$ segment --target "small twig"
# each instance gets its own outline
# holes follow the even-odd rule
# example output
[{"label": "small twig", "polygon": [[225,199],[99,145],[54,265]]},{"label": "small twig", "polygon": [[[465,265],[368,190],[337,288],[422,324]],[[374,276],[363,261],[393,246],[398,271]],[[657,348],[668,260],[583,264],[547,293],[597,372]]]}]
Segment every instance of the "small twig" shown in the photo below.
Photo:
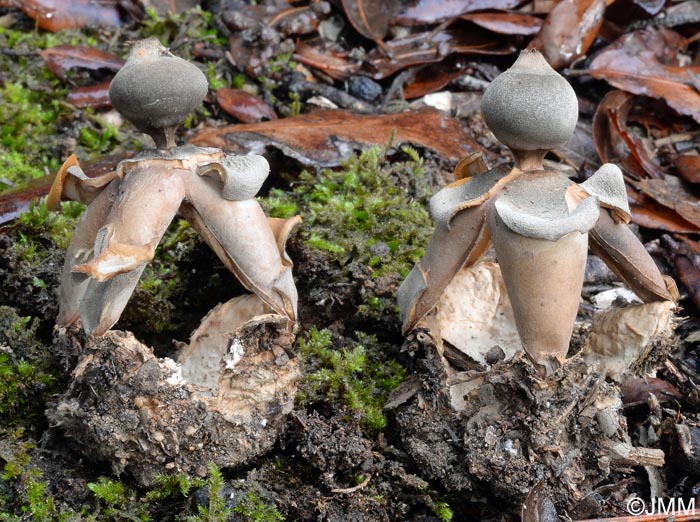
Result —
[{"label": "small twig", "polygon": [[304,80],[298,80],[291,83],[289,87],[290,91],[298,93],[310,93],[322,96],[327,98],[340,107],[347,108],[360,113],[372,114],[377,112],[375,108],[370,104],[358,99],[353,96],[332,86],[320,83],[315,83]]},{"label": "small twig", "polygon": [[666,145],[671,145],[673,144],[692,140],[700,134],[697,130],[696,132],[687,132],[672,134],[668,136],[654,140],[654,144],[656,148]]},{"label": "small twig", "polygon": [[383,113],[390,101],[392,101],[397,94],[400,97],[401,101],[405,101],[403,90],[405,85],[415,80],[416,74],[421,67],[416,68],[410,68],[403,71],[395,77],[386,93],[384,98],[380,106],[380,111]]},{"label": "small twig", "polygon": [[349,494],[359,490],[367,486],[371,479],[372,475],[370,474],[359,484],[353,487],[347,488],[332,489],[331,492],[334,493],[345,494]]}]

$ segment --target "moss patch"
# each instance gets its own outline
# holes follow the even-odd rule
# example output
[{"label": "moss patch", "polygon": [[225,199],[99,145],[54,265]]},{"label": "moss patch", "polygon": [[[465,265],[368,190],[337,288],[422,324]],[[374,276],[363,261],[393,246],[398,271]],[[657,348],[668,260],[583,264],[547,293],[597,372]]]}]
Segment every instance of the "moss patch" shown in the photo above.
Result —
[{"label": "moss patch", "polygon": [[[299,213],[305,218],[300,237],[310,256],[328,266],[316,268],[304,265],[303,258],[308,257],[301,253],[297,279],[314,286],[307,292],[317,300],[348,305],[367,318],[386,320],[388,315],[398,322],[398,312],[395,302],[395,290],[414,265],[423,255],[433,227],[427,208],[429,193],[424,178],[423,163],[417,152],[409,147],[404,147],[390,158],[386,149],[372,148],[349,159],[340,170],[326,169],[317,174],[306,171],[301,174],[292,191],[273,190],[263,203],[270,215],[284,218]],[[332,294],[340,281],[348,285],[336,295]],[[324,290],[329,294],[324,297],[318,293]]]},{"label": "moss patch", "polygon": [[395,361],[390,359],[391,350],[389,346],[379,344],[375,337],[361,332],[356,333],[358,341],[351,341],[333,336],[329,330],[318,330],[314,327],[307,335],[299,341],[299,353],[304,365],[305,373],[297,398],[299,403],[306,404],[321,401],[329,401],[341,409],[346,409],[360,418],[364,429],[370,436],[375,436],[385,428],[387,421],[382,410],[388,395],[406,378],[406,370]]}]

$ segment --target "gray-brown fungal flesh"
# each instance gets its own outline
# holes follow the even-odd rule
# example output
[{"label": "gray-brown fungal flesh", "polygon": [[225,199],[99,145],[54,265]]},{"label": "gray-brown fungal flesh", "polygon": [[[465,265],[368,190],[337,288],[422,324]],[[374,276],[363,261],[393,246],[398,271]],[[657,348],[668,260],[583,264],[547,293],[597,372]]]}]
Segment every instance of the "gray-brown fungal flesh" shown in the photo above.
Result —
[{"label": "gray-brown fungal flesh", "polygon": [[[206,94],[206,81],[195,67],[169,54],[155,40],[137,43],[127,63],[112,83],[111,93],[115,106],[138,126],[152,134],[159,149],[144,150],[119,164],[114,171],[94,179],[87,178],[73,155],[59,171],[46,204],[58,208],[61,199],[74,199],[89,203],[74,232],[67,254],[60,285],[57,343],[65,348],[69,362],[79,359],[66,392],[57,399],[48,413],[54,425],[66,427],[67,435],[78,439],[90,456],[109,461],[117,473],[128,470],[144,485],[168,470],[203,476],[210,461],[221,467],[239,465],[269,449],[284,426],[286,414],[291,410],[300,374],[293,348],[297,293],[292,276],[292,262],[284,249],[288,238],[301,221],[299,217],[288,219],[267,218],[255,197],[270,171],[264,157],[229,155],[218,149],[174,145],[174,128]],[[252,294],[241,296],[214,308],[205,318],[177,360],[159,359],[128,332],[109,331],[119,318],[165,231],[179,211]],[[78,321],[88,335],[78,332]]]},{"label": "gray-brown fungal flesh", "polygon": [[578,103],[576,95],[569,83],[552,68],[537,50],[524,50],[512,67],[497,77],[486,89],[482,102],[482,110],[489,128],[501,142],[516,151],[524,151],[549,150],[565,144],[573,133],[578,117]]},{"label": "gray-brown fungal flesh", "polygon": [[[297,295],[291,272],[292,264],[284,249],[287,237],[299,223],[299,219],[269,221],[253,196],[270,170],[265,159],[258,156],[243,157],[243,162],[225,154],[221,150],[183,146],[164,151],[147,151],[118,165],[111,187],[95,198],[80,223],[70,245],[61,287],[59,325],[65,326],[73,323],[79,314],[87,333],[101,336],[118,320],[145,266],[152,258],[158,243],[176,213],[181,212],[246,288],[256,293],[276,312],[293,321],[296,316]],[[65,181],[58,181],[59,189],[66,186]]]},{"label": "gray-brown fungal flesh", "polygon": [[155,141],[158,148],[169,148],[175,146],[174,137],[174,130],[205,97],[208,89],[208,84],[205,76],[196,66],[171,54],[156,38],[149,38],[135,43],[125,64],[115,76],[110,86],[110,98],[114,107],[139,129],[150,134]]},{"label": "gray-brown fungal flesh", "polygon": [[556,170],[544,169],[542,162],[545,152],[567,141],[575,128],[577,117],[577,98],[566,80],[555,72],[537,51],[524,51],[512,67],[494,80],[485,93],[482,104],[486,122],[497,138],[514,150],[514,167],[500,166],[482,173],[478,158],[468,158],[457,167],[457,182],[444,188],[431,199],[430,210],[437,227],[424,257],[399,288],[398,299],[405,334],[415,327],[438,302],[442,293],[459,270],[477,261],[492,240],[512,304],[516,325],[525,349],[535,361],[552,370],[552,358],[563,360],[567,352],[579,301],[590,234],[591,248],[619,274],[644,301],[674,300],[674,286],[664,279],[643,246],[626,225],[630,219],[624,180],[620,169],[610,164],[603,165],[588,181],[578,185]]},{"label": "gray-brown fungal flesh", "polygon": [[187,345],[182,348],[177,361],[155,357],[151,348],[142,344],[130,332],[110,331],[103,336],[84,339],[75,329],[59,329],[55,338],[59,355],[80,361],[71,376],[71,383],[63,394],[54,398],[47,412],[52,425],[63,428],[68,438],[76,441],[89,458],[109,462],[116,474],[129,473],[139,484],[151,484],[158,475],[173,473],[204,476],[211,461],[220,467],[238,466],[271,448],[284,426],[287,414],[291,411],[300,374],[287,319],[274,313],[255,295],[245,295],[215,307],[204,319]]}]

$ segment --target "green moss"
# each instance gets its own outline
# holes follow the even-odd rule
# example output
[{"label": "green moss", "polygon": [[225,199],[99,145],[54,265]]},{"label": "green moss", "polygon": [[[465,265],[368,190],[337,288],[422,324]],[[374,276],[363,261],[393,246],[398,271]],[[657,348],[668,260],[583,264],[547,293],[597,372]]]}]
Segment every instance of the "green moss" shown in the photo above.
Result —
[{"label": "green moss", "polygon": [[198,516],[187,518],[191,522],[226,522],[231,511],[226,507],[224,498],[222,493],[223,491],[224,481],[220,471],[213,463],[209,463],[207,485],[209,501],[207,506],[198,506]]},{"label": "green moss", "polygon": [[43,414],[44,403],[50,394],[55,392],[58,371],[53,365],[53,360],[48,354],[45,346],[36,340],[36,333],[39,326],[39,320],[31,317],[20,317],[12,307],[0,306],[0,424],[7,425],[28,421]]},{"label": "green moss", "polygon": [[261,497],[260,493],[254,489],[250,489],[245,496],[235,507],[233,511],[241,518],[242,522],[282,522],[284,518],[281,513],[277,510],[276,506],[266,503]]},{"label": "green moss", "polygon": [[156,487],[147,492],[145,499],[149,502],[161,501],[180,496],[186,498],[193,489],[202,487],[206,484],[204,480],[196,478],[192,478],[182,473],[174,475],[160,475],[155,478]]},{"label": "green moss", "polygon": [[[0,479],[11,486],[15,486],[16,497],[10,501],[0,498],[0,507],[3,511],[1,520],[26,520],[30,519],[36,522],[43,522],[56,519],[57,511],[53,498],[46,493],[46,483],[41,480],[42,476],[40,471],[31,465],[30,451],[34,448],[34,444],[26,440],[23,429],[18,429],[8,432],[0,433],[0,439],[2,443],[0,449],[0,457],[5,463]],[[12,509],[14,503],[17,509]],[[17,517],[20,513],[23,517]]]},{"label": "green moss", "polygon": [[451,508],[447,502],[442,501],[438,501],[433,503],[432,507],[433,511],[438,518],[443,522],[452,522],[454,514]]},{"label": "green moss", "polygon": [[[63,44],[72,45],[83,45],[106,49],[108,45],[103,39],[103,35],[98,38],[87,30],[50,33],[42,31],[26,31],[4,28],[0,28],[0,47],[13,49],[16,53],[0,55],[0,67],[3,72],[3,80],[0,92],[0,179],[5,179],[14,184],[21,184],[58,170],[66,154],[66,145],[74,136],[72,128],[92,129],[93,135],[85,131],[80,131],[78,153],[84,159],[101,154],[116,142],[116,129],[93,123],[90,118],[98,118],[89,111],[75,109],[64,101],[70,86],[53,76],[46,67],[39,53],[41,50]],[[8,187],[0,185],[0,189]]]},{"label": "green moss", "polygon": [[99,520],[109,521],[114,520],[115,522],[124,520],[137,521],[150,521],[151,517],[148,512],[148,505],[141,500],[135,491],[128,488],[120,481],[109,479],[105,477],[100,477],[97,482],[92,482],[87,484],[88,489],[93,493],[98,502]]},{"label": "green moss", "polygon": [[28,238],[41,238],[51,241],[56,248],[64,250],[68,247],[78,218],[84,210],[85,206],[76,202],[64,202],[60,212],[53,212],[46,207],[45,201],[31,203],[29,210],[21,215],[18,220],[20,224],[23,235]]},{"label": "green moss", "polygon": [[[399,283],[422,256],[433,227],[427,208],[428,193],[425,187],[422,160],[413,148],[402,147],[403,161],[389,160],[385,149],[372,148],[346,161],[340,169],[325,169],[316,175],[306,171],[302,173],[291,192],[273,191],[263,203],[272,216],[285,217],[298,213],[305,217],[300,235],[310,249],[319,251],[340,269],[339,280],[356,280],[350,269],[350,263],[367,265],[370,281],[386,277],[390,282],[385,288]],[[358,307],[360,312],[375,317],[389,310],[396,315],[395,297],[388,292],[377,292],[367,284],[360,290],[362,301]]]},{"label": "green moss", "polygon": [[[9,81],[0,90],[0,124],[0,176],[14,183],[20,184],[45,175],[45,169],[54,170],[60,166],[60,158],[52,156],[44,147],[42,141],[49,140],[57,134],[58,103],[53,97],[44,92],[30,88],[26,83]],[[55,82],[49,82],[58,96],[62,96],[64,90]]]},{"label": "green moss", "polygon": [[[386,427],[386,419],[382,410],[389,392],[396,388],[405,378],[407,372],[397,362],[380,357],[383,352],[377,345],[376,338],[362,332],[357,332],[358,342],[352,341],[348,346],[334,347],[331,331],[313,328],[306,337],[299,340],[299,353],[306,372],[297,398],[300,403],[313,402],[319,400],[330,400],[360,416],[363,428],[371,435],[375,435]],[[367,346],[374,348],[368,351]]]},{"label": "green moss", "polygon": [[112,151],[124,141],[124,137],[120,130],[100,116],[95,114],[91,109],[87,109],[85,113],[86,120],[85,125],[80,128],[79,135],[79,142],[84,148],[94,152],[105,153]]},{"label": "green moss", "polygon": [[[157,37],[165,47],[176,38],[184,40],[209,43],[218,46],[227,46],[227,41],[225,36],[219,33],[213,13],[203,10],[198,5],[196,8],[186,11],[182,11],[175,13],[169,12],[163,17],[159,16],[153,8],[146,8],[146,17],[141,24],[140,33],[141,38]],[[189,60],[191,56],[185,47],[177,49],[177,55]]]}]

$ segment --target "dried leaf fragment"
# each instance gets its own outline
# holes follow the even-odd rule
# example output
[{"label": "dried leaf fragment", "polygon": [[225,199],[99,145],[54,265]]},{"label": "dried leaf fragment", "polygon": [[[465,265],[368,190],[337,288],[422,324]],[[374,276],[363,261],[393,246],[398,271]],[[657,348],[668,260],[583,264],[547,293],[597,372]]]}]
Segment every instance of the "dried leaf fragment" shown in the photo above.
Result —
[{"label": "dried leaf fragment", "polygon": [[510,9],[515,7],[522,2],[518,0],[420,0],[409,6],[397,16],[393,23],[403,25],[420,25],[438,23],[471,12],[492,9],[497,10]]},{"label": "dried leaf fragment", "polygon": [[26,15],[35,20],[41,28],[54,32],[65,29],[77,29],[91,25],[115,27],[121,24],[118,8],[119,0],[102,0],[98,2],[91,0],[72,0],[68,2],[61,0],[7,0],[6,6],[22,9]]},{"label": "dried leaf fragment", "polygon": [[695,86],[693,78],[700,73],[700,66],[694,65],[688,66],[680,63],[679,50],[684,49],[685,41],[681,35],[669,29],[649,27],[645,29],[626,34],[607,47],[592,60],[588,72],[595,78],[605,80],[613,86],[631,93],[664,99],[670,107],[682,114],[691,116],[700,123],[700,94]]},{"label": "dried leaf fragment", "polygon": [[215,147],[233,151],[243,151],[261,154],[269,147],[277,149],[305,165],[336,166],[356,148],[371,146],[384,146],[393,139],[392,145],[409,143],[431,149],[446,159],[457,162],[466,155],[482,148],[469,138],[458,121],[440,111],[430,108],[425,108],[417,111],[384,115],[362,115],[340,110],[320,110],[294,117],[267,122],[229,126],[218,129],[203,129],[190,142],[200,146]]},{"label": "dried leaf fragment", "polygon": [[350,22],[357,31],[364,36],[372,40],[379,41],[383,40],[387,33],[389,28],[389,23],[395,10],[396,0],[342,0],[342,6]]},{"label": "dried leaf fragment", "polygon": [[679,178],[672,176],[667,176],[662,179],[642,179],[631,184],[662,205],[674,210],[682,217],[689,222],[700,227],[700,201],[697,196],[688,190]]},{"label": "dried leaf fragment", "polygon": [[500,34],[513,35],[530,35],[537,34],[541,29],[543,22],[540,18],[527,14],[503,12],[479,12],[462,15],[461,18],[489,30]]},{"label": "dried leaf fragment", "polygon": [[540,32],[530,46],[541,50],[553,67],[557,69],[567,66],[587,52],[595,39],[602,24],[605,7],[605,0],[563,0],[558,3],[547,17]]},{"label": "dried leaf fragment", "polygon": [[59,45],[44,50],[40,53],[46,65],[55,76],[64,81],[68,81],[67,72],[73,69],[78,68],[93,70],[103,69],[116,72],[123,67],[125,61],[119,57],[111,53],[88,47],[68,45]]},{"label": "dried leaf fragment", "polygon": [[239,89],[221,88],[216,91],[216,101],[223,110],[230,115],[245,123],[252,123],[264,120],[276,120],[277,116],[272,108],[260,98],[249,93]]}]

